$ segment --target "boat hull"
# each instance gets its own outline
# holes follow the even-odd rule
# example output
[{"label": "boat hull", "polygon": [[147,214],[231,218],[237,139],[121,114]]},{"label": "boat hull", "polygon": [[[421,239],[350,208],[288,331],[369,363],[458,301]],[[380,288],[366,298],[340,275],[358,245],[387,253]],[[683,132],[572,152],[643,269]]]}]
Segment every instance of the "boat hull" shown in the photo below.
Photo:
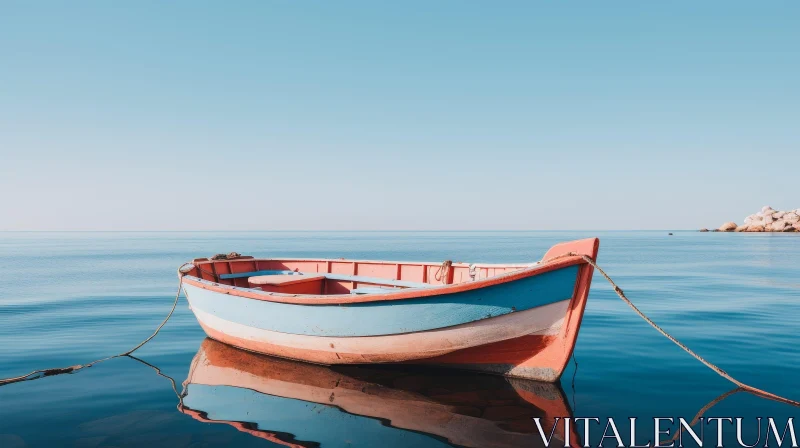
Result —
[{"label": "boat hull", "polygon": [[[326,365],[343,364],[400,363],[429,364],[550,382],[559,380],[574,346],[591,281],[591,266],[578,260],[555,267],[545,266],[508,281],[497,282],[486,287],[461,290],[457,288],[441,288],[439,295],[424,289],[425,295],[401,300],[380,300],[345,303],[303,305],[272,300],[257,300],[217,289],[200,280],[184,281],[184,287],[190,306],[207,335],[216,340],[254,352]],[[554,254],[581,251],[596,258],[598,240],[590,239],[554,247],[545,258]]]}]

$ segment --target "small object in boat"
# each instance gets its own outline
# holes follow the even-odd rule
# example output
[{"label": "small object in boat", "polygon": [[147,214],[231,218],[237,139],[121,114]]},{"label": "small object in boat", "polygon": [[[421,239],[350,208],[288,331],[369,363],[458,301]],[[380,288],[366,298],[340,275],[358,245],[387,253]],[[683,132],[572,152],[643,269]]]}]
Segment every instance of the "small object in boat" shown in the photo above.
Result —
[{"label": "small object in boat", "polygon": [[554,245],[538,263],[496,264],[349,260],[337,259],[267,259],[232,254],[220,259],[194,259],[194,268],[182,276],[183,288],[194,314],[209,337],[253,352],[327,365],[337,364],[408,363],[442,366],[552,382],[559,380],[574,348],[594,269],[581,256],[596,259],[600,240],[591,238]]},{"label": "small object in boat", "polygon": [[210,256],[210,260],[229,260],[236,259],[241,257],[241,254],[240,254],[236,252],[230,252],[232,253],[224,254],[217,254],[211,257]]}]

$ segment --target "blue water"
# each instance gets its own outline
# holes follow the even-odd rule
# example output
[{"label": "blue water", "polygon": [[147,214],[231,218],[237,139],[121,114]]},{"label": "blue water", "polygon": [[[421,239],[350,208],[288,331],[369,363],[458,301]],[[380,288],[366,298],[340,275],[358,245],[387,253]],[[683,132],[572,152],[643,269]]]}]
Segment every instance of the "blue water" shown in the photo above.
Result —
[{"label": "blue water", "polygon": [[[176,267],[192,258],[233,251],[260,256],[521,262],[537,260],[553,243],[590,236],[601,237],[600,262],[641,309],[680,340],[740,380],[800,400],[800,235],[675,232],[672,237],[665,232],[391,232],[153,233],[0,233],[0,377],[16,376],[35,369],[66,366],[125,351],[151,333],[168,311],[177,288]],[[55,376],[0,387],[0,446],[272,446],[271,442],[243,433],[228,425],[203,423],[177,411],[177,399],[168,380],[136,360],[120,357],[70,375]],[[692,417],[708,402],[733,387],[654,331],[617,298],[602,278],[596,275],[576,350],[577,371],[572,363],[561,384],[574,416],[616,419],[625,434],[628,417]],[[205,335],[182,299],[176,313],[157,338],[135,354],[178,382],[178,390]],[[755,417],[774,417],[778,423],[800,414],[797,408],[741,393],[726,398],[705,415],[746,418],[746,435],[756,439]],[[405,430],[390,428],[391,437],[410,437]],[[707,428],[707,446],[713,446],[715,427]],[[593,428],[592,439],[596,440],[603,429]],[[336,446],[335,441],[318,441],[324,446]],[[259,429],[270,429],[262,419]],[[653,437],[643,433],[642,443]],[[294,434],[300,441],[307,434]]]}]

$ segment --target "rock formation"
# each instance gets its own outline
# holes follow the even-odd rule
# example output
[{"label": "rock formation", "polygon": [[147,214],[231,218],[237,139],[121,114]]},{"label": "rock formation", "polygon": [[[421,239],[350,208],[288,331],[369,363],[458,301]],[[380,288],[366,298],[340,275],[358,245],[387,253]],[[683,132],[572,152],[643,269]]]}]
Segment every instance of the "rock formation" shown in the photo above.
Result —
[{"label": "rock formation", "polygon": [[[727,222],[718,228],[717,231],[732,232],[800,232],[800,209],[784,211],[775,210],[768,206],[764,206],[761,211],[746,217],[742,225],[738,225],[733,222]],[[701,231],[709,231],[706,229],[701,229]]]}]

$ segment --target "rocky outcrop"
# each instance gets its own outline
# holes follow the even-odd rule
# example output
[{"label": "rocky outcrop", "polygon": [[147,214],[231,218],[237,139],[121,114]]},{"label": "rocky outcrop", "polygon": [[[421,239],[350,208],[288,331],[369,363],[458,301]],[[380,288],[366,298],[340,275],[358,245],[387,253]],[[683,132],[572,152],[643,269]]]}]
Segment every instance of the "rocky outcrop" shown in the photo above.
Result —
[{"label": "rocky outcrop", "polygon": [[[790,210],[785,211],[775,210],[768,206],[764,206],[759,212],[746,217],[742,225],[738,225],[733,222],[726,222],[715,231],[730,232],[800,232],[800,209]],[[708,231],[706,228],[699,231]]]}]

